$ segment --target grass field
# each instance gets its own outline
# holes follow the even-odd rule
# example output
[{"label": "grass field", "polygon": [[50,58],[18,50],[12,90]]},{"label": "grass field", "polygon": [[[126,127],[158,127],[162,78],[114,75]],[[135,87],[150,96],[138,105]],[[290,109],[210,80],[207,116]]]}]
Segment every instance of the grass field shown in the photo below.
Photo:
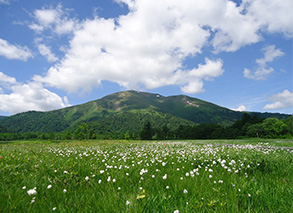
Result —
[{"label": "grass field", "polygon": [[283,147],[293,147],[293,140],[212,140],[210,141],[163,141],[159,142],[135,141],[75,141],[53,142],[18,142],[0,143],[0,212],[148,212],[291,212],[293,205],[293,150]]}]

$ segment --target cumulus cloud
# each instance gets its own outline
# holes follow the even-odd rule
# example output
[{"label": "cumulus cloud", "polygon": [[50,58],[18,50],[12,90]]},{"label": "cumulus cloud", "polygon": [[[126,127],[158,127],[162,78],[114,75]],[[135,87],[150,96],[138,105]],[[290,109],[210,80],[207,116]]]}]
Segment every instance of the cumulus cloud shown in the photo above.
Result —
[{"label": "cumulus cloud", "polygon": [[49,47],[44,44],[38,44],[38,49],[41,55],[45,56],[48,62],[54,62],[58,60],[58,59],[51,51],[50,47]]},{"label": "cumulus cloud", "polygon": [[255,21],[260,26],[261,30],[270,32],[271,33],[283,33],[286,37],[293,38],[293,29],[292,25],[293,15],[292,11],[293,5],[293,1],[289,0],[281,0],[283,1],[275,0],[243,0],[242,3],[243,10],[245,10],[248,17],[252,17]]},{"label": "cumulus cloud", "polygon": [[262,50],[264,53],[264,57],[256,60],[257,67],[255,71],[252,73],[250,69],[245,68],[243,74],[244,72],[244,77],[255,80],[265,80],[269,75],[269,74],[273,72],[274,70],[273,68],[268,66],[268,63],[272,62],[278,57],[280,57],[284,55],[284,54],[280,49],[276,49],[275,45],[271,45],[262,49]]},{"label": "cumulus cloud", "polygon": [[0,84],[7,84],[11,85],[12,84],[16,84],[17,82],[15,78],[14,77],[10,77],[10,76],[3,74],[5,73],[0,72]]},{"label": "cumulus cloud", "polygon": [[62,98],[56,94],[50,91],[43,87],[41,83],[35,82],[30,82],[26,84],[22,84],[17,82],[15,78],[8,76],[1,72],[0,73],[0,86],[4,83],[6,84],[6,88],[12,92],[9,94],[5,94],[2,88],[0,88],[1,91],[0,96],[0,110],[8,112],[12,114],[31,110],[44,111],[62,108],[70,105],[68,101],[67,97]]},{"label": "cumulus cloud", "polygon": [[47,29],[51,30],[59,35],[71,33],[77,28],[78,24],[78,20],[74,18],[70,18],[69,10],[63,10],[62,4],[58,4],[56,8],[44,8],[37,10],[34,11],[33,15],[35,19],[35,22],[31,23],[28,27],[38,33],[40,33],[45,30]]},{"label": "cumulus cloud", "polygon": [[266,110],[283,109],[293,107],[293,93],[288,90],[284,90],[283,92],[270,96],[268,100],[271,102],[273,102],[272,104],[268,104],[263,107],[264,110]]},{"label": "cumulus cloud", "polygon": [[[114,82],[125,88],[132,89],[152,89],[168,85],[178,85],[184,93],[196,93],[204,91],[204,81],[215,78],[223,74],[223,61],[217,58],[207,59],[196,67],[186,67],[184,62],[187,57],[195,57],[202,52],[203,47],[211,44],[214,53],[235,51],[244,46],[258,42],[262,39],[261,32],[266,31],[283,33],[287,35],[291,33],[287,26],[287,20],[283,19],[279,20],[279,27],[275,27],[275,21],[262,19],[258,10],[266,2],[259,0],[253,1],[247,0],[237,6],[233,1],[223,0],[204,0],[200,1],[188,0],[184,1],[144,0],[115,0],[119,3],[127,5],[130,12],[115,19],[105,19],[97,16],[93,19],[79,21],[70,18],[68,14],[60,4],[55,8],[36,10],[34,14],[37,21],[31,28],[39,31],[50,29],[59,34],[72,32],[73,36],[64,58],[50,68],[45,76],[34,76],[34,80],[70,92],[89,91],[94,87],[98,87],[103,80]],[[253,74],[248,68],[244,72],[246,78],[263,79],[274,70],[266,65],[277,57],[278,49],[273,48],[271,54],[269,50],[264,50],[265,54],[264,58],[255,62],[260,66]],[[284,0],[285,3],[268,0],[278,6],[269,11],[277,10],[279,14],[287,11],[286,6],[291,5],[290,0]]]},{"label": "cumulus cloud", "polygon": [[7,41],[3,39],[0,38],[0,54],[8,59],[15,59],[25,61],[29,58],[33,56],[30,49],[28,47],[24,46],[23,47],[21,46],[11,44]]},{"label": "cumulus cloud", "polygon": [[246,106],[242,105],[241,105],[237,108],[232,108],[232,110],[237,111],[246,111],[247,110]]}]

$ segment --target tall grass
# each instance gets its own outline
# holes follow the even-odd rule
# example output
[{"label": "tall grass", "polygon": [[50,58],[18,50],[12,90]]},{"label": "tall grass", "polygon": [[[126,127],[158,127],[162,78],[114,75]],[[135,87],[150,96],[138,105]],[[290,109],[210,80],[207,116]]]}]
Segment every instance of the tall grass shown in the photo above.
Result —
[{"label": "tall grass", "polygon": [[[293,205],[292,197],[293,189],[293,158],[292,151],[252,145],[236,145],[231,147],[216,145],[205,145],[188,142],[167,142],[145,143],[105,142],[100,143],[96,142],[67,142],[43,144],[39,143],[21,144],[4,144],[0,146],[0,212],[135,212],[173,212],[177,210],[183,212],[289,212]],[[28,191],[35,188],[36,195],[29,195]]]}]

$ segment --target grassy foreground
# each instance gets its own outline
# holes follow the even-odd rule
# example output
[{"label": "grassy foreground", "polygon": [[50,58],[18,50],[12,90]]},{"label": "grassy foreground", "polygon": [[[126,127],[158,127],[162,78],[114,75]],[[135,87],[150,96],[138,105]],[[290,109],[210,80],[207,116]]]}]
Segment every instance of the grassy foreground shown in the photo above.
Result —
[{"label": "grassy foreground", "polygon": [[[291,212],[293,205],[293,150],[274,148],[280,146],[290,146],[293,142],[287,141],[270,140],[263,143],[259,141],[212,141],[160,142],[84,141],[63,142],[53,143],[23,142],[0,144],[0,212],[147,212]],[[223,146],[222,143],[233,144],[233,146]]]}]

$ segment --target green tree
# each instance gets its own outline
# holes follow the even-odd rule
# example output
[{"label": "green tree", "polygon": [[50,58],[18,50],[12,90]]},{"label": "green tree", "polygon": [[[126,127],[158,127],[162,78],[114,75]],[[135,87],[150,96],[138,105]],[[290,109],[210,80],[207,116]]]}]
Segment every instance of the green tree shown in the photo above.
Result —
[{"label": "green tree", "polygon": [[69,140],[73,139],[72,138],[72,135],[70,131],[68,130],[67,130],[64,136],[64,139]]},{"label": "green tree", "polygon": [[248,135],[246,136],[253,137],[262,137],[264,133],[263,124],[261,123],[256,123],[258,124],[254,124],[249,126],[246,134]]},{"label": "green tree", "polygon": [[86,123],[82,123],[76,130],[74,133],[74,138],[81,140],[88,139],[89,139],[89,132],[88,125]]},{"label": "green tree", "polygon": [[289,132],[292,136],[293,134],[293,115],[292,115],[284,121],[288,127]]},{"label": "green tree", "polygon": [[263,123],[262,123],[264,131],[264,133],[265,137],[272,138],[278,137],[279,136],[288,134],[290,131],[288,125],[282,120],[280,120],[276,118],[269,118],[265,119]]},{"label": "green tree", "polygon": [[144,126],[143,130],[140,132],[140,138],[143,140],[151,140],[153,136],[153,132],[150,121],[148,121]]}]

